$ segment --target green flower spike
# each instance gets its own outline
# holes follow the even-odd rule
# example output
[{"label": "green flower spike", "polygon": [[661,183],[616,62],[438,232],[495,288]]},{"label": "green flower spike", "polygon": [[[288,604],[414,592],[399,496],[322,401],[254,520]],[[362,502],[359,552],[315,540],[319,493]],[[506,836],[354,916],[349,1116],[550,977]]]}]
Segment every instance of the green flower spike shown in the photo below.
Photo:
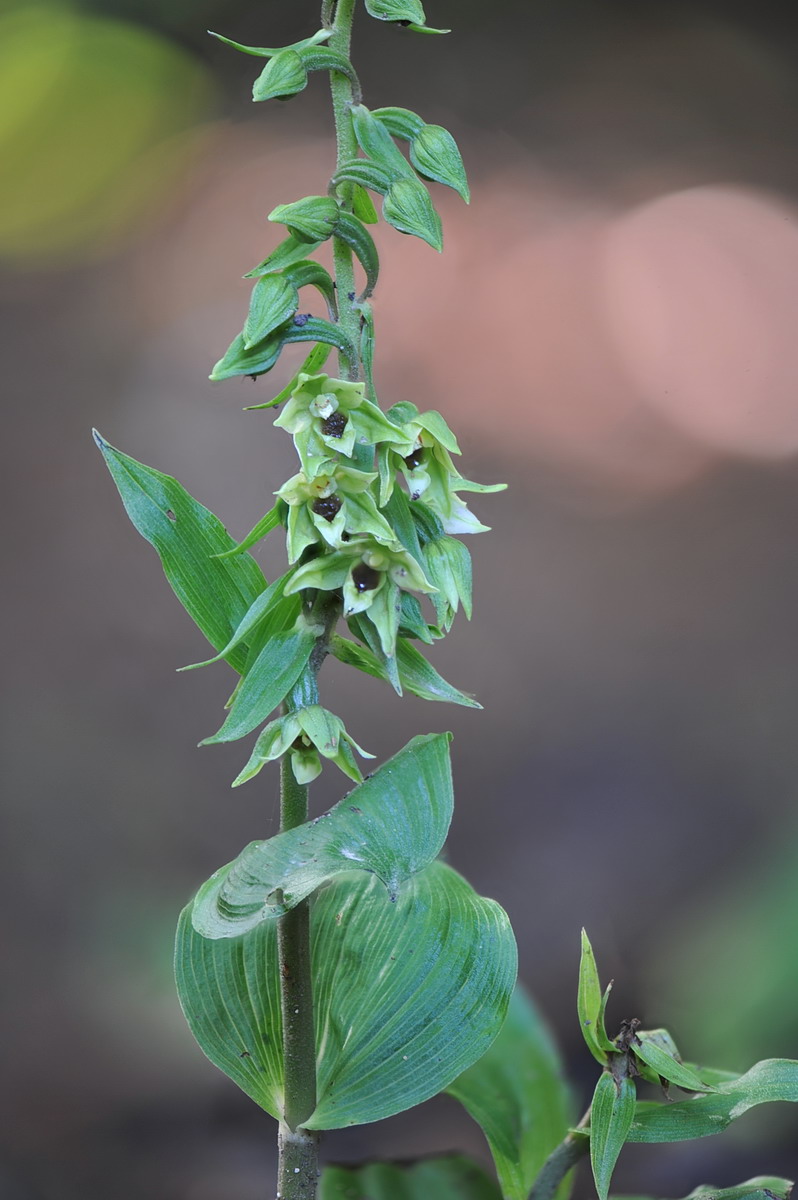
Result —
[{"label": "green flower spike", "polygon": [[348,617],[366,611],[379,632],[383,652],[390,657],[394,653],[400,618],[400,590],[415,591],[433,594],[437,591],[415,559],[397,544],[389,548],[367,538],[316,558],[298,567],[285,589],[286,595],[308,587],[326,590],[343,589],[344,616]]},{"label": "green flower spike", "polygon": [[325,374],[311,375],[301,373],[283,412],[273,423],[292,434],[306,476],[310,480],[323,470],[331,451],[350,458],[356,445],[375,445],[386,442],[410,449],[406,434],[389,420],[377,406],[365,398],[365,384],[333,379]]},{"label": "green flower spike", "polygon": [[376,473],[362,472],[327,459],[316,476],[309,479],[303,471],[292,477],[275,494],[288,504],[287,527],[287,542],[289,562],[294,564],[307,547],[322,541],[334,548],[344,545],[347,539],[344,535],[355,536],[370,535],[378,542],[390,544],[396,541],[394,531],[379,511],[368,489],[377,477]]},{"label": "green flower spike", "polygon": [[267,762],[279,759],[285,752],[290,752],[292,770],[298,783],[308,784],[318,777],[322,769],[321,756],[333,761],[346,776],[356,782],[362,782],[362,774],[353,756],[352,747],[364,758],[373,758],[349,736],[341,719],[319,705],[311,705],[294,711],[272,722],[264,728],[258,738],[249,761],[233,783],[235,787],[254,777]]}]

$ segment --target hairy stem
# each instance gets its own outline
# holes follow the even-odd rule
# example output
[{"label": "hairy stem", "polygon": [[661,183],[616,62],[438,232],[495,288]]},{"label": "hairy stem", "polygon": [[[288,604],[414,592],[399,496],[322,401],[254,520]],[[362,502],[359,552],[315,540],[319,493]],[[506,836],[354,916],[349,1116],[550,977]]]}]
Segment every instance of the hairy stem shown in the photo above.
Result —
[{"label": "hairy stem", "polygon": [[[562,1142],[551,1154],[542,1167],[530,1193],[529,1200],[552,1200],[569,1171],[589,1152],[590,1142],[588,1137],[579,1136],[569,1133]],[[589,1124],[590,1110],[588,1109],[578,1123],[577,1129],[581,1129]]]},{"label": "hairy stem", "polygon": [[[353,253],[349,245],[340,238],[333,237],[333,256],[339,313],[339,325],[355,345],[359,345],[360,331],[360,315],[355,305],[356,290]],[[357,156],[358,148],[350,112],[354,98],[352,81],[338,72],[331,72],[331,86],[337,145],[337,170],[344,162]],[[329,47],[349,58],[355,0],[338,0],[335,10]],[[339,366],[342,376],[354,380],[359,379],[359,367],[357,363],[349,364],[343,356],[339,356]],[[345,208],[351,209],[353,186],[348,184],[341,187],[342,203]]]}]

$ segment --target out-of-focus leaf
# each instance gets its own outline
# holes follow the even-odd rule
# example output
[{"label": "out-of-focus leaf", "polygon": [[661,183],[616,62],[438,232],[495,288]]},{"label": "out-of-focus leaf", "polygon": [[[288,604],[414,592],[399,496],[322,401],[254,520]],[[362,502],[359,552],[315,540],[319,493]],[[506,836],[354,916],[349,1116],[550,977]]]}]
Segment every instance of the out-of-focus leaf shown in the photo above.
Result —
[{"label": "out-of-focus leaf", "polygon": [[601,987],[591,944],[584,928],[581,934],[582,943],[579,975],[577,1005],[580,1027],[586,1043],[592,1054],[603,1066],[607,1061],[607,1053],[616,1049],[604,1030],[602,1015],[603,1009]]},{"label": "out-of-focus leaf", "polygon": [[200,890],[193,904],[192,921],[198,932],[209,938],[235,937],[291,909],[327,881],[344,872],[363,870],[378,877],[394,900],[402,883],[434,860],[443,846],[451,820],[453,800],[448,733],[418,736],[322,817],[264,841],[253,842],[230,864],[217,872]]},{"label": "out-of-focus leaf", "polygon": [[[153,545],[159,555],[166,576],[180,602],[216,650],[222,650],[229,642],[250,607],[267,586],[258,564],[247,553],[231,559],[217,557],[236,545],[217,517],[191,497],[176,480],[140,463],[112,447],[95,431],[94,435],[132,522],[140,534]],[[224,657],[234,669],[241,672],[247,660],[247,646],[240,645]]]},{"label": "out-of-focus leaf", "polygon": [[501,1200],[501,1193],[495,1182],[477,1165],[464,1157],[457,1155],[422,1161],[411,1165],[401,1165],[388,1163],[373,1163],[357,1168],[331,1166],[324,1169],[320,1181],[319,1200]]},{"label": "out-of-focus leaf", "polygon": [[[695,1189],[683,1200],[788,1200],[793,1186],[792,1182],[783,1178],[760,1176],[730,1188],[719,1188],[709,1185],[703,1185]],[[649,1200],[649,1197],[615,1196],[611,1200]]]},{"label": "out-of-focus leaf", "polygon": [[660,1031],[648,1032],[640,1030],[631,1044],[632,1051],[660,1077],[688,1091],[705,1092],[715,1090],[712,1086],[703,1082],[696,1072],[679,1060],[659,1043],[657,1035]]},{"label": "out-of-focus leaf", "polygon": [[572,1117],[572,1105],[560,1058],[550,1032],[525,991],[518,984],[500,1034],[485,1055],[447,1088],[450,1095],[460,1101],[483,1130],[490,1146],[504,1197],[508,1200],[525,1200],[540,1169],[548,1156],[566,1136]]},{"label": "out-of-focus leaf", "polygon": [[414,167],[423,177],[445,185],[456,191],[466,203],[470,203],[470,191],[465,170],[460,152],[453,137],[445,128],[435,125],[426,125],[410,142],[410,159]]},{"label": "out-of-focus leaf", "polygon": [[399,231],[420,238],[439,252],[443,250],[443,236],[440,218],[433,206],[426,187],[416,179],[407,178],[398,180],[392,184],[383,202],[383,216],[386,221]]},{"label": "out-of-focus leaf", "polygon": [[607,1200],[611,1178],[621,1150],[627,1138],[635,1112],[635,1085],[631,1079],[623,1078],[618,1083],[606,1070],[601,1076],[595,1090],[591,1108],[590,1129],[590,1157],[595,1184],[600,1200]]},{"label": "out-of-focus leaf", "polygon": [[630,1142],[660,1143],[695,1139],[722,1132],[731,1122],[755,1106],[776,1101],[798,1102],[798,1061],[782,1059],[762,1060],[744,1074],[728,1082],[718,1082],[716,1092],[696,1096],[691,1099],[670,1104],[639,1101],[628,1138]]},{"label": "out-of-focus leaf", "polygon": [[287,50],[298,51],[302,49],[322,43],[328,40],[331,35],[332,31],[328,29],[322,29],[310,37],[299,41],[288,46],[276,48],[250,46],[239,43],[212,31],[207,31],[210,35],[228,46],[246,54],[258,57],[271,58]]},{"label": "out-of-focus leaf", "polygon": [[217,734],[203,740],[201,746],[236,740],[245,736],[265,721],[294,685],[307,663],[316,640],[314,634],[305,626],[284,631],[269,639],[247,671],[238,688],[226,719]]},{"label": "out-of-focus leaf", "polygon": [[243,345],[247,351],[263,340],[297,311],[299,300],[296,287],[284,276],[279,274],[268,274],[258,278],[252,292],[249,310],[242,332]]},{"label": "out-of-focus leaf", "polygon": [[[503,1023],[516,975],[516,947],[507,916],[497,904],[479,897],[452,869],[437,861],[404,883],[394,903],[376,878],[358,871],[342,876],[318,891],[311,908],[311,954],[316,1026],[318,1106],[306,1124],[311,1129],[327,1129],[380,1120],[422,1102],[445,1088],[487,1050]],[[266,1110],[279,1118],[283,1085],[276,922],[267,920],[239,938],[205,939],[193,928],[190,904],[180,917],[176,953],[178,993],[188,1022],[205,1054]]]}]

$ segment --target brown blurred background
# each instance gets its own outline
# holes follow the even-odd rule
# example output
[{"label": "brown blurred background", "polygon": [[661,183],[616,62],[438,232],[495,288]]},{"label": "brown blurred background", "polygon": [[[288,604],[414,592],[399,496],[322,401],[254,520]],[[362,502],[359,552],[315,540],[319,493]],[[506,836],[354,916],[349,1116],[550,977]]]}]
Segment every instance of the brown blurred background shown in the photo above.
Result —
[{"label": "brown blurred background", "polygon": [[[579,926],[588,925],[604,977],[618,980],[612,1015],[669,1025],[687,1057],[742,1069],[758,1057],[798,1056],[798,736],[798,387],[798,18],[793,5],[702,0],[428,0],[429,22],[455,28],[449,39],[419,38],[361,17],[354,51],[369,105],[401,104],[450,127],[461,142],[475,185],[471,208],[437,189],[448,241],[444,257],[381,226],[384,270],[376,301],[381,399],[439,408],[461,434],[467,476],[511,483],[509,493],[474,503],[495,532],[473,540],[477,617],[433,653],[440,670],[485,703],[483,714],[396,700],[376,683],[327,670],[324,694],[358,740],[382,758],[419,730],[453,728],[458,802],[450,860],[508,909],[518,934],[523,974],[560,1037],[577,1088],[595,1078],[573,1015]],[[171,984],[171,937],[179,907],[215,867],[276,826],[275,775],[230,792],[247,747],[193,749],[215,726],[230,683],[223,667],[181,676],[173,668],[203,656],[203,642],[168,591],[154,554],[129,526],[88,434],[92,425],[128,453],[174,475],[241,536],[266,509],[292,463],[267,414],[241,412],[286,382],[291,356],[262,381],[209,385],[206,374],[241,325],[249,288],[240,278],[280,236],[264,219],[273,205],[323,190],[333,159],[328,99],[320,76],[291,104],[252,107],[248,89],[260,66],[204,36],[206,26],[248,43],[279,45],[317,29],[316,3],[233,0],[99,0],[87,5],[6,1],[0,5],[0,232],[6,516],[4,767],[2,1200],[228,1200],[269,1195],[273,1124],[202,1058],[184,1027]],[[678,1197],[702,1181],[728,1185],[760,1172],[798,1173],[796,1112],[772,1108],[743,1120],[719,1140],[623,1154],[617,1189]],[[452,1104],[439,1099],[420,1112],[327,1138],[327,1153],[339,1159],[461,1148],[484,1156],[480,1135]],[[334,802],[341,785],[326,772],[315,802]],[[259,553],[268,576],[279,570],[272,541]]]}]

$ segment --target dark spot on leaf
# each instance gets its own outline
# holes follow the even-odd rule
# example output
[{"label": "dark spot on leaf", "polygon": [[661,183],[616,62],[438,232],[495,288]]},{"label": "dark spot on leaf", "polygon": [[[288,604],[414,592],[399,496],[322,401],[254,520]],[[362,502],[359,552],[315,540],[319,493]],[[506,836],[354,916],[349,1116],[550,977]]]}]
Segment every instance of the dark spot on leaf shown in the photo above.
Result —
[{"label": "dark spot on leaf", "polygon": [[350,810],[355,813],[361,815],[362,815],[362,811],[359,807],[355,806],[350,806]]},{"label": "dark spot on leaf", "polygon": [[355,291],[351,291],[347,293],[349,301],[354,301],[355,297]]},{"label": "dark spot on leaf", "polygon": [[354,567],[351,574],[353,583],[357,592],[363,592],[376,589],[381,579],[380,573],[362,561]]},{"label": "dark spot on leaf", "polygon": [[239,1057],[242,1058],[250,1058],[251,1056],[250,1052],[247,1050],[245,1050],[240,1053]]},{"label": "dark spot on leaf", "polygon": [[169,509],[165,512],[167,517],[170,521],[176,521],[176,515],[173,510]]},{"label": "dark spot on leaf", "polygon": [[327,437],[338,438],[342,437],[347,424],[347,417],[342,413],[338,411],[333,413],[321,423],[321,430],[323,435]]},{"label": "dark spot on leaf", "polygon": [[336,495],[332,495],[328,497],[316,499],[312,505],[312,512],[331,523],[342,507],[342,500]]}]

